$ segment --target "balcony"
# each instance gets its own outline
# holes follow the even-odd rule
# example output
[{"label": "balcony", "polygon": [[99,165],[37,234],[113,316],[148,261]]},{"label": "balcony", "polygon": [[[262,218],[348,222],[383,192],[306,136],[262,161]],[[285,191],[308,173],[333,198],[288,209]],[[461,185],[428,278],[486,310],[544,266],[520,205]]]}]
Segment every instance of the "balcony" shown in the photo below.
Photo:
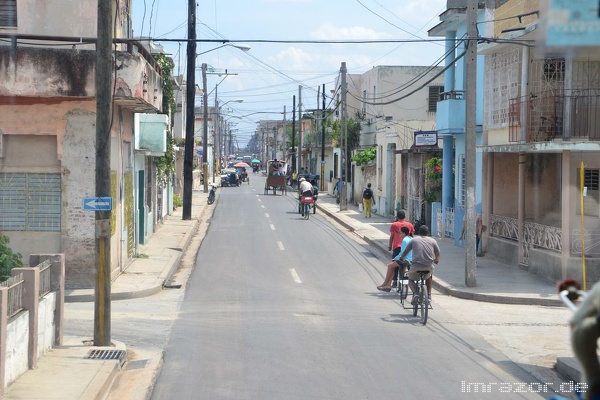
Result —
[{"label": "balcony", "polygon": [[600,141],[600,88],[595,88],[544,92],[527,96],[511,99],[509,113],[509,142],[521,142],[522,116],[526,115],[525,143],[532,143],[548,142],[559,139],[565,141],[574,140]]},{"label": "balcony", "polygon": [[[0,74],[2,81],[0,88],[0,104],[30,104],[38,102],[61,101],[80,99],[96,99],[95,78],[96,52],[92,50],[60,49],[53,48],[0,46]],[[137,47],[129,44],[126,51],[121,51],[116,54],[117,74],[114,100],[116,104],[131,109],[135,112],[155,112],[162,108],[162,80],[159,67],[155,60],[147,53],[135,51]]]},{"label": "balcony", "polygon": [[437,103],[437,114],[436,125],[439,134],[449,134],[464,133],[465,129],[466,103],[464,93],[464,91],[451,91],[440,93],[440,99]]}]

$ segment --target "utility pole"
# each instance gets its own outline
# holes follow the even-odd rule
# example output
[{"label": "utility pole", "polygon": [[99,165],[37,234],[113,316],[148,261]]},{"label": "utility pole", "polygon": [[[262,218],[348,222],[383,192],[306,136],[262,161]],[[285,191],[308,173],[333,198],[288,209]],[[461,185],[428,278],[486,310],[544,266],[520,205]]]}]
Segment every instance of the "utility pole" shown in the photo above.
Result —
[{"label": "utility pole", "polygon": [[292,170],[297,172],[298,174],[299,172],[296,168],[297,164],[296,161],[295,140],[295,131],[296,103],[296,97],[294,94],[293,99],[292,120],[292,140],[291,138],[292,144]]},{"label": "utility pole", "polygon": [[325,89],[325,84],[322,84],[322,111],[321,126],[322,130],[321,141],[321,168],[320,191],[323,192],[324,190],[324,184],[325,176],[324,178],[325,168],[325,114],[326,116],[325,109],[326,104]]},{"label": "utility pole", "polygon": [[208,164],[207,160],[208,146],[208,103],[207,80],[206,74],[207,68],[207,64],[203,62],[202,67],[203,95],[203,150],[202,159],[203,183],[203,187],[204,193],[208,193],[208,169],[207,171]]},{"label": "utility pole", "polygon": [[[112,0],[98,0],[97,37],[96,51],[97,53],[95,83],[97,100],[96,123],[95,197],[111,197],[110,187],[111,123],[113,113],[112,104],[113,70],[112,47],[113,36],[112,27]],[[95,265],[96,271],[94,319],[94,346],[111,346],[111,270],[110,263],[111,259],[110,222],[111,211],[95,211]]]},{"label": "utility pole", "polygon": [[465,173],[466,197],[466,217],[465,224],[466,229],[465,276],[465,284],[469,287],[476,287],[476,188],[476,96],[477,64],[477,22],[478,0],[467,0],[467,25],[468,45],[465,64],[466,72],[466,152],[465,157],[466,169]]},{"label": "utility pole", "polygon": [[273,158],[274,160],[277,159],[277,126],[276,124],[273,128],[273,132],[274,136],[273,141]]},{"label": "utility pole", "polygon": [[302,166],[302,149],[303,145],[302,120],[302,99],[301,95],[302,91],[302,88],[299,84],[299,90],[298,113],[298,118],[299,124],[298,137],[299,141],[298,152],[298,173],[300,173]]},{"label": "utility pole", "polygon": [[216,113],[216,117],[213,124],[215,131],[213,143],[213,165],[213,183],[216,178],[216,171],[220,165],[220,144],[221,140],[220,136],[221,128],[221,116],[220,111],[218,105],[218,84],[215,87],[215,105],[214,112]]},{"label": "utility pole", "polygon": [[282,149],[283,147],[282,153],[284,161],[287,162],[287,122],[286,117],[287,119],[286,112],[286,107],[284,104],[283,113],[283,120],[282,141]]},{"label": "utility pole", "polygon": [[347,102],[346,98],[347,94],[346,89],[346,76],[347,70],[345,62],[342,62],[340,71],[341,75],[341,115],[340,119],[341,127],[341,146],[341,159],[343,175],[341,182],[340,207],[340,211],[347,210],[347,183],[346,181],[348,176],[347,161],[347,133],[346,110]]},{"label": "utility pole", "polygon": [[188,31],[187,54],[186,102],[186,134],[184,152],[184,162],[183,169],[184,180],[182,216],[183,220],[191,220],[192,196],[193,179],[194,141],[194,135],[195,113],[194,109],[195,95],[196,37],[196,0],[188,0]]}]

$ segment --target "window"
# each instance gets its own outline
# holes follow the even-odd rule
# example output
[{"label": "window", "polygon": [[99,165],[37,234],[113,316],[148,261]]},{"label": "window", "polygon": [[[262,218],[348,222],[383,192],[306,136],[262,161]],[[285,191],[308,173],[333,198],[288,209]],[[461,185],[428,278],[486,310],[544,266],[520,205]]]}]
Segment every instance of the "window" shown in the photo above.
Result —
[{"label": "window", "polygon": [[0,0],[0,27],[17,27],[17,7],[16,0]]},{"label": "window", "polygon": [[[584,214],[588,216],[592,216],[596,217],[600,216],[599,201],[600,203],[600,184],[599,186],[600,169],[584,169],[584,186],[587,190],[586,195],[584,198]],[[580,202],[577,200],[577,214],[581,216]],[[577,169],[577,175],[579,180],[580,169]],[[579,181],[578,183],[578,189],[579,187]],[[578,197],[579,195],[579,189],[578,192]]]},{"label": "window", "polygon": [[457,201],[459,207],[466,207],[466,169],[465,154],[460,154],[458,160],[458,172],[459,170],[458,179],[458,197]]},{"label": "window", "polygon": [[592,190],[597,191],[599,190],[599,186],[598,182],[599,178],[599,170],[597,169],[585,169],[584,172],[584,186],[587,187],[587,191]]},{"label": "window", "polygon": [[28,231],[61,232],[61,174],[42,173],[38,174],[18,173],[0,173],[0,221],[0,230],[9,231]]},{"label": "window", "polygon": [[440,99],[440,95],[444,90],[444,86],[438,86],[429,86],[428,108],[428,112],[436,112],[437,110],[437,103]]},{"label": "window", "polygon": [[564,81],[565,71],[565,62],[564,58],[548,58],[544,60],[543,72],[543,76],[545,81],[557,81],[561,82]]}]

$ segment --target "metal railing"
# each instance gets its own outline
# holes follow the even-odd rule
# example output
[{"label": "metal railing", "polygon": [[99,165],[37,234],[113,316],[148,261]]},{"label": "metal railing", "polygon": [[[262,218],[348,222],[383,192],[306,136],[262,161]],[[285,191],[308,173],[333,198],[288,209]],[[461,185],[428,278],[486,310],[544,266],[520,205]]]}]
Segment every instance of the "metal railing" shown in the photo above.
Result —
[{"label": "metal railing", "polygon": [[7,287],[8,291],[7,317],[10,318],[15,315],[23,309],[23,286],[24,288],[23,273],[16,275],[1,283],[0,282],[0,286]]},{"label": "metal railing", "polygon": [[600,256],[600,230],[587,230],[589,229],[583,230],[584,234],[582,238],[582,229],[572,229],[571,232],[571,250],[572,254],[580,256],[582,252],[583,245],[585,242],[585,252],[586,256],[591,256],[596,257]]},{"label": "metal railing", "polygon": [[[561,228],[544,225],[526,221],[524,224],[524,241],[531,247],[536,247],[551,250],[558,252],[562,252],[562,230]],[[518,220],[513,218],[495,215],[491,215],[490,220],[491,226],[490,233],[494,236],[516,241],[518,240]]]},{"label": "metal railing", "polygon": [[51,284],[51,270],[50,268],[52,264],[50,259],[48,259],[38,265],[40,269],[39,276],[39,294],[38,292],[39,298],[44,296],[50,292]]},{"label": "metal railing", "polygon": [[555,139],[569,140],[574,139],[583,139],[594,141],[600,141],[600,88],[589,88],[585,89],[560,90],[549,91],[511,99],[509,103],[509,142],[521,142],[522,119],[524,114],[526,119],[525,142],[530,143],[551,141]]}]

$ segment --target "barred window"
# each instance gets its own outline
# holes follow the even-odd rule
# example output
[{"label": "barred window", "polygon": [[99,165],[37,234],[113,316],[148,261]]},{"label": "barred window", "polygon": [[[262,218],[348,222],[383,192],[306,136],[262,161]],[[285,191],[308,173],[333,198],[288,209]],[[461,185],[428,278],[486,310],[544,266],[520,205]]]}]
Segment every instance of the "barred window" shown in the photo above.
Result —
[{"label": "barred window", "polygon": [[437,110],[437,103],[440,99],[440,95],[444,90],[444,86],[440,86],[439,85],[435,86],[429,86],[428,108],[428,112],[436,112]]},{"label": "barred window", "polygon": [[28,231],[61,232],[61,174],[39,173],[0,173],[0,230],[7,231]]},{"label": "barred window", "polygon": [[[584,180],[583,185],[586,189],[586,195],[584,198],[584,215],[596,217],[600,216],[600,187],[599,183],[600,173],[599,169],[586,169],[584,171]],[[580,202],[577,200],[578,215],[581,215]],[[580,169],[578,169],[578,179],[580,175]]]},{"label": "barred window", "polygon": [[16,0],[0,0],[0,27],[17,27],[17,5]]},{"label": "barred window", "polygon": [[599,190],[599,170],[597,169],[585,169],[584,172],[584,186],[587,187],[587,190],[595,190],[595,191]]},{"label": "barred window", "polygon": [[544,80],[549,81],[557,81],[561,82],[564,81],[565,71],[565,58],[548,58],[544,60],[543,73]]}]

